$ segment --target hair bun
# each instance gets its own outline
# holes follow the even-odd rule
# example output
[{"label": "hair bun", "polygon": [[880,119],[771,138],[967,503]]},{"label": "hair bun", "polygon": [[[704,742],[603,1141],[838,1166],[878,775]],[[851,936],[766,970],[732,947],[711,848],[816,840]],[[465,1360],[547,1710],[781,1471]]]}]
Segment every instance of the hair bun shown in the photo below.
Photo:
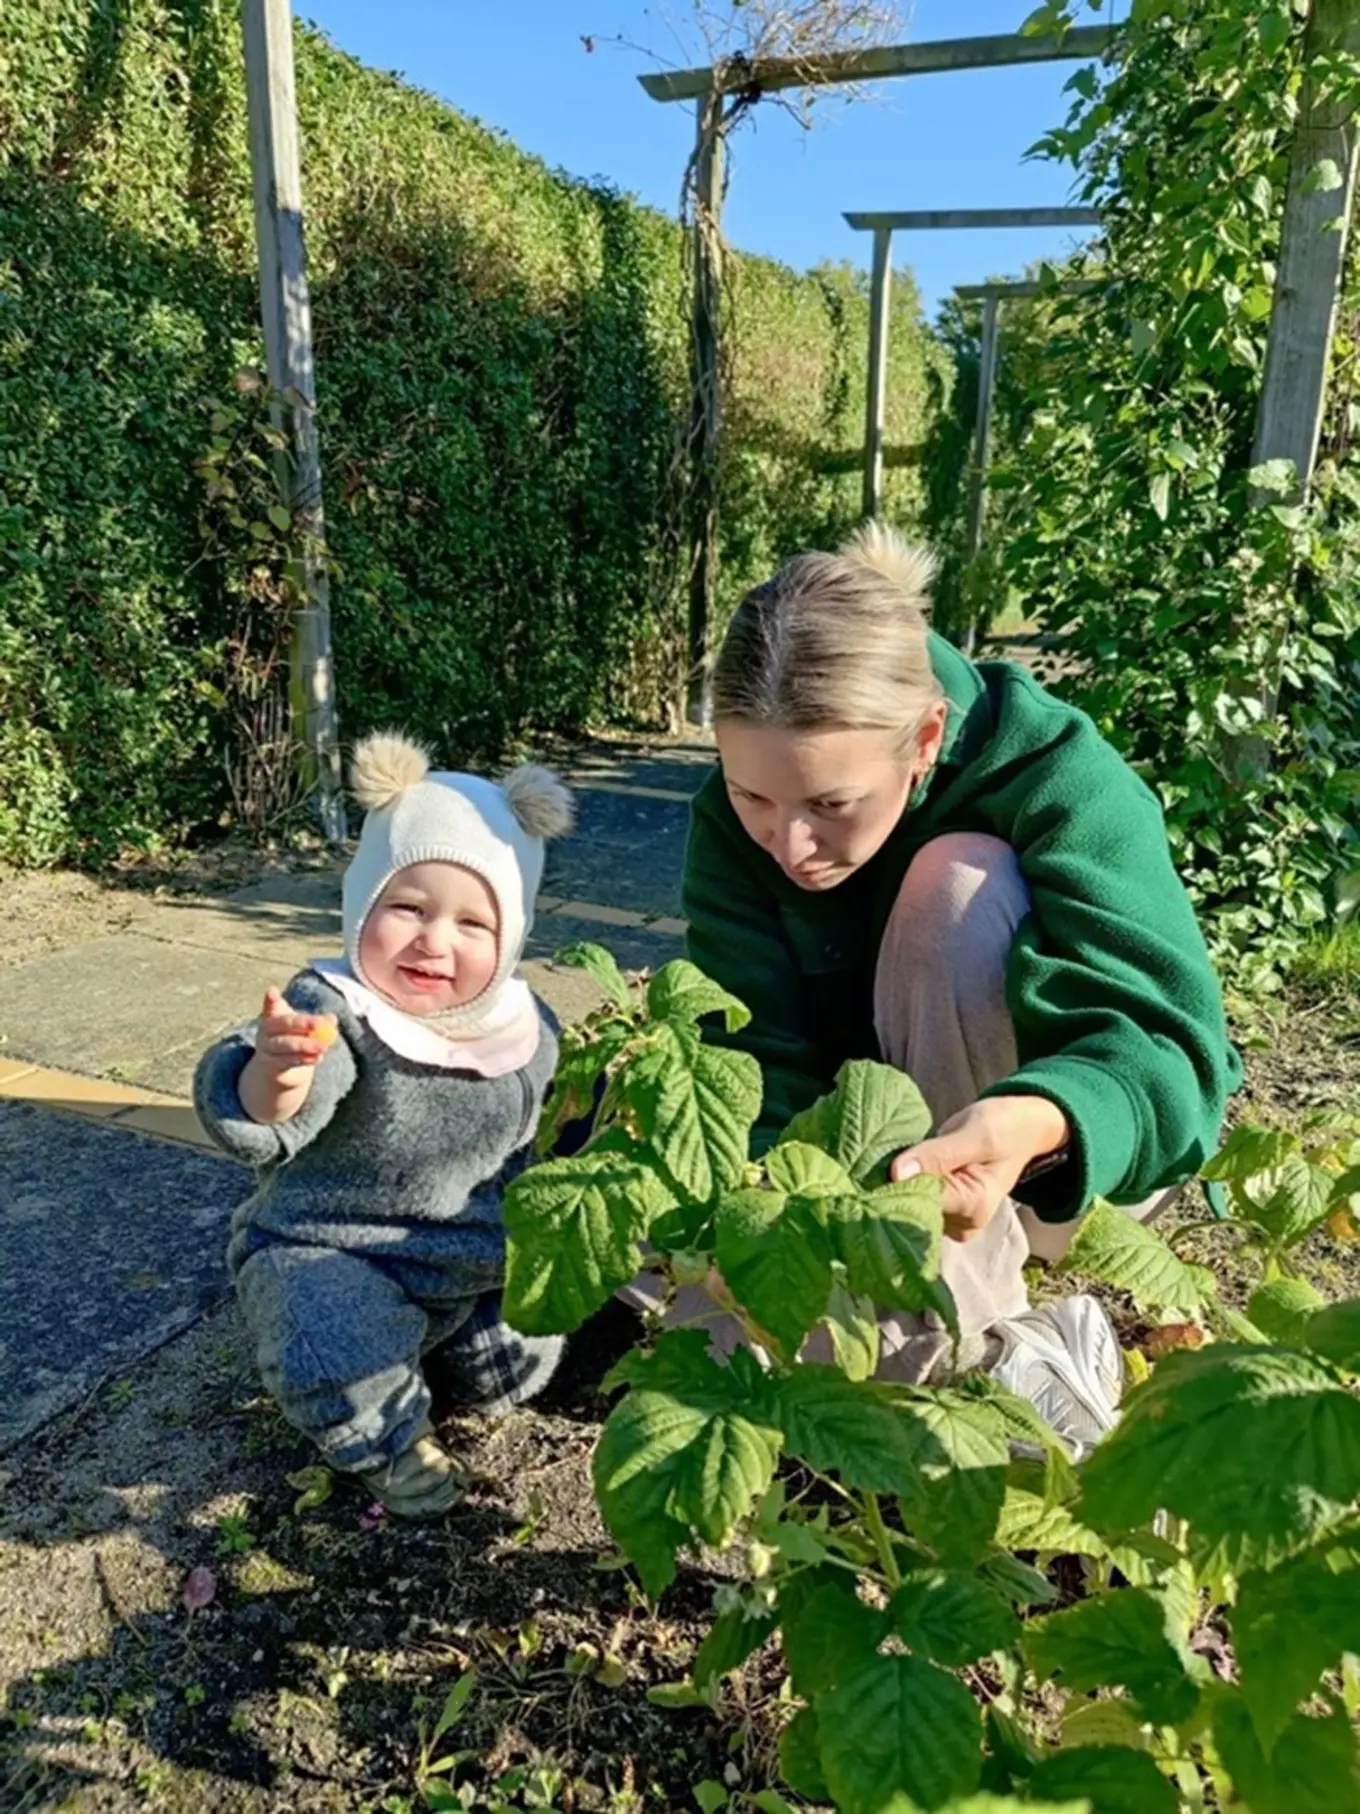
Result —
[{"label": "hair bun", "polygon": [[430,761],[425,750],[408,738],[396,733],[379,733],[367,737],[356,746],[351,765],[351,791],[358,804],[368,811],[380,809],[390,804],[405,791],[420,782],[429,771]]},{"label": "hair bun", "polygon": [[903,593],[905,601],[922,610],[929,609],[931,587],[937,572],[937,559],[927,547],[910,544],[893,529],[875,520],[870,520],[857,529],[839,550],[843,556],[860,562],[885,578]]}]

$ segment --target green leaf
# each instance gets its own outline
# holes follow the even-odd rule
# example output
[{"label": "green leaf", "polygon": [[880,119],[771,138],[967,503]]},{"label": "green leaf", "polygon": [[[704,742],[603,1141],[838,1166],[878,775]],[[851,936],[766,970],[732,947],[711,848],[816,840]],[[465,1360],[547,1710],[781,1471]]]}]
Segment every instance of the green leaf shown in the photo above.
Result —
[{"label": "green leaf", "polygon": [[1140,358],[1156,345],[1158,337],[1156,326],[1144,320],[1135,318],[1130,325],[1130,344],[1135,357]]},{"label": "green leaf", "polygon": [[446,1734],[460,1719],[463,1711],[475,1688],[477,1679],[475,1671],[468,1671],[455,1681],[447,1696],[442,1710],[431,1736],[431,1744]]},{"label": "green leaf", "polygon": [[690,1026],[711,1013],[722,1012],[727,1030],[733,1032],[745,1027],[751,1021],[751,1013],[743,1003],[705,975],[699,968],[687,959],[674,959],[665,964],[650,982],[647,994],[648,1013],[656,1020],[675,1020]]},{"label": "green leaf", "polygon": [[898,1796],[928,1811],[977,1787],[981,1766],[981,1717],[972,1696],[960,1680],[914,1656],[870,1655],[817,1702],[823,1772],[837,1806],[845,1814],[879,1814]]},{"label": "green leaf", "polygon": [[1058,1270],[1113,1285],[1128,1292],[1141,1307],[1192,1309],[1216,1295],[1213,1276],[1207,1269],[1183,1263],[1156,1232],[1107,1202],[1097,1198],[1078,1225],[1076,1235]]},{"label": "green leaf", "polygon": [[873,1378],[879,1364],[880,1348],[879,1328],[872,1298],[852,1294],[837,1278],[833,1283],[823,1322],[829,1333],[836,1365],[852,1382]]},{"label": "green leaf", "polygon": [[1053,1799],[1084,1798],[1093,1814],[1179,1814],[1181,1799],[1146,1752],[1125,1747],[1089,1746],[1062,1750],[1042,1760],[1034,1770],[1029,1786],[1035,1794]]},{"label": "green leaf", "polygon": [[1303,185],[1303,193],[1327,193],[1342,188],[1344,181],[1343,173],[1334,158],[1322,158],[1311,167],[1306,176]]},{"label": "green leaf", "polygon": [[[914,1486],[924,1444],[913,1415],[904,1411],[890,1388],[870,1382],[854,1383],[834,1368],[804,1364],[770,1385],[772,1407],[783,1429],[785,1450],[818,1472],[835,1474],[845,1486],[862,1491],[904,1493]],[[933,1446],[932,1455],[944,1460],[944,1450]]]},{"label": "green leaf", "polygon": [[916,1312],[935,1310],[950,1328],[958,1326],[952,1295],[939,1275],[943,1220],[939,1179],[923,1177],[880,1187],[870,1194],[826,1199],[825,1208],[833,1253],[844,1267],[849,1290],[881,1306]]},{"label": "green leaf", "polygon": [[974,1576],[960,1571],[919,1571],[906,1576],[889,1603],[888,1616],[894,1630],[909,1648],[939,1663],[961,1667],[1017,1641],[1021,1626],[1011,1607]]},{"label": "green leaf", "polygon": [[[1233,1129],[1220,1149],[1199,1174],[1208,1181],[1241,1182],[1275,1168],[1299,1148],[1298,1135],[1289,1132],[1245,1125]],[[1294,483],[1293,461],[1275,460],[1254,468],[1249,476],[1251,484],[1261,489],[1285,490]]]},{"label": "green leaf", "polygon": [[783,1646],[794,1691],[808,1701],[833,1688],[867,1656],[872,1656],[889,1629],[885,1613],[870,1608],[856,1597],[850,1578],[831,1568],[825,1567],[786,1578],[780,1587],[779,1602]]},{"label": "green leaf", "polygon": [[550,1156],[565,1125],[589,1115],[595,1106],[595,1089],[600,1077],[636,1035],[636,1030],[628,1025],[601,1031],[574,1049],[564,1041],[564,1048],[552,1080],[552,1088],[540,1118],[535,1147],[540,1156]]},{"label": "green leaf", "polygon": [[759,1065],[751,1055],[702,1045],[696,1031],[662,1023],[649,1036],[652,1043],[616,1075],[620,1092],[636,1116],[640,1135],[651,1143],[657,1162],[673,1181],[679,1195],[702,1203],[739,1183],[746,1162],[751,1128],[759,1111],[762,1091]]},{"label": "green leaf", "polygon": [[1130,1529],[1145,1523],[1163,1508],[1191,1521],[1202,1538],[1225,1541],[1236,1563],[1276,1560],[1301,1547],[1341,1514],[1360,1491],[1360,1403],[1321,1361],[1289,1350],[1216,1344],[1196,1351],[1178,1351],[1160,1362],[1153,1377],[1126,1397],[1120,1423],[1084,1465],[1081,1516],[1098,1529]]},{"label": "green leaf", "polygon": [[1247,1314],[1252,1323],[1271,1341],[1292,1345],[1303,1345],[1305,1328],[1311,1317],[1326,1301],[1318,1291],[1303,1279],[1281,1277],[1262,1284],[1252,1294],[1247,1305]]},{"label": "green leaf", "polygon": [[816,1715],[812,1707],[804,1707],[785,1729],[780,1742],[780,1770],[788,1786],[798,1795],[810,1801],[825,1803],[831,1798],[821,1770],[820,1735]]},{"label": "green leaf", "polygon": [[1122,1543],[1107,1539],[1081,1521],[1069,1505],[1054,1501],[1012,1480],[1006,1491],[1005,1500],[996,1533],[996,1541],[1009,1548],[1045,1554],[1082,1556],[1117,1566],[1133,1585],[1147,1585],[1155,1580],[1160,1565],[1130,1542]]},{"label": "green leaf", "polygon": [[1169,1636],[1167,1609],[1147,1590],[1132,1587],[1101,1594],[1066,1609],[1029,1620],[1022,1644],[1032,1667],[1043,1677],[1057,1677],[1069,1692],[1117,1685],[1127,1688],[1148,1719],[1160,1724],[1177,1725],[1191,1716],[1199,1701],[1199,1690],[1187,1671],[1185,1657]]},{"label": "green leaf", "polygon": [[974,1562],[992,1540],[1004,1498],[1009,1451],[1004,1422],[995,1408],[950,1389],[929,1392],[901,1392],[900,1400],[909,1411],[908,1428],[915,1473],[907,1489],[900,1494],[902,1514],[914,1533],[930,1546],[946,1566],[965,1566]]},{"label": "green leaf", "polygon": [[1040,1571],[1017,1556],[999,1550],[985,1558],[978,1566],[978,1575],[1011,1605],[1018,1609],[1051,1605],[1059,1597],[1058,1592]]},{"label": "green leaf", "polygon": [[1255,1814],[1337,1814],[1360,1805],[1360,1767],[1355,1736],[1343,1708],[1333,1707],[1326,1717],[1291,1716],[1268,1758],[1260,1744],[1242,1699],[1225,1698],[1214,1708],[1213,1729],[1218,1749],[1241,1801]]},{"label": "green leaf", "polygon": [[513,1327],[535,1335],[575,1330],[637,1274],[641,1264],[641,1242],[653,1219],[671,1206],[671,1196],[653,1172],[616,1153],[588,1150],[571,1158],[549,1161],[527,1168],[506,1190],[502,1206],[507,1242],[504,1314]]},{"label": "green leaf", "polygon": [[776,1339],[786,1359],[795,1356],[805,1337],[825,1313],[832,1285],[830,1236],[817,1214],[815,1200],[795,1196],[786,1198],[779,1191],[741,1190],[722,1199],[716,1218],[716,1256],[721,1274],[736,1298],[757,1325]]},{"label": "green leaf", "polygon": [[924,1138],[930,1127],[930,1113],[916,1085],[902,1071],[874,1061],[854,1060],[843,1065],[837,1076],[835,1090],[792,1118],[778,1144],[797,1140],[825,1149],[863,1186],[887,1181],[888,1164],[899,1152]]},{"label": "green leaf", "polygon": [[267,515],[271,524],[282,533],[286,533],[291,529],[292,523],[291,513],[283,505],[275,504],[268,507]]},{"label": "green leaf", "polygon": [[1315,1690],[1324,1671],[1339,1665],[1343,1651],[1360,1652],[1360,1569],[1336,1573],[1324,1558],[1310,1553],[1269,1574],[1249,1573],[1242,1582],[1231,1620],[1234,1648],[1240,1669],[1242,1693],[1263,1751],[1268,1757],[1300,1702]]},{"label": "green leaf", "polygon": [[[1057,1804],[1046,1800],[1039,1802],[1026,1797],[1022,1804],[1010,1796],[982,1793],[960,1800],[952,1800],[938,1810],[936,1814],[1092,1814],[1091,1806],[1085,1799]],[[898,1798],[896,1805],[890,1804],[882,1814],[916,1814],[915,1810]]]},{"label": "green leaf", "polygon": [[298,1496],[294,1502],[293,1510],[294,1516],[301,1516],[325,1503],[331,1498],[336,1478],[328,1467],[318,1465],[303,1468],[286,1476],[287,1483],[298,1490]]},{"label": "green leaf", "polygon": [[1348,1299],[1330,1305],[1318,1311],[1308,1322],[1300,1340],[1308,1349],[1350,1372],[1360,1371],[1360,1299]]},{"label": "green leaf", "polygon": [[1322,1166],[1311,1164],[1298,1153],[1288,1155],[1277,1168],[1252,1181],[1238,1196],[1239,1211],[1248,1220],[1263,1228],[1284,1246],[1292,1246],[1305,1237],[1328,1214],[1334,1180],[1332,1174]]},{"label": "green leaf", "polygon": [[589,942],[580,942],[556,952],[553,960],[555,964],[583,969],[597,982],[611,1001],[621,1008],[633,1008],[633,995],[613,955],[602,946]]},{"label": "green leaf", "polygon": [[764,1165],[771,1183],[786,1194],[817,1198],[855,1193],[855,1184],[843,1166],[829,1154],[806,1143],[785,1139],[765,1155]]},{"label": "green leaf", "polygon": [[1292,34],[1292,24],[1289,12],[1282,7],[1268,7],[1261,13],[1257,28],[1260,41],[1267,52],[1273,55],[1287,44]]},{"label": "green leaf", "polygon": [[729,1793],[722,1783],[712,1780],[705,1780],[697,1784],[693,1791],[694,1800],[704,1814],[717,1814],[728,1807],[730,1800]]},{"label": "green leaf", "polygon": [[1161,521],[1165,522],[1169,513],[1171,485],[1171,475],[1167,472],[1160,472],[1153,477],[1149,486],[1149,500],[1155,513]]},{"label": "green leaf", "polygon": [[777,1621],[773,1614],[740,1608],[717,1617],[700,1645],[694,1664],[693,1677],[696,1687],[704,1691],[712,1682],[738,1667],[763,1644],[775,1629]]},{"label": "green leaf", "polygon": [[630,1393],[610,1413],[596,1450],[592,1469],[601,1512],[615,1540],[635,1564],[650,1595],[657,1596],[674,1577],[676,1548],[692,1534],[714,1548],[722,1548],[770,1484],[782,1437],[752,1398],[747,1380],[737,1367],[720,1368],[707,1353],[708,1335],[702,1330],[685,1330],[664,1335],[651,1356],[631,1356],[619,1373],[633,1384]]},{"label": "green leaf", "polygon": [[1100,1698],[1080,1701],[1068,1708],[1061,1720],[1061,1742],[1064,1748],[1116,1747],[1139,1750],[1147,1750],[1148,1739],[1142,1723],[1125,1698]]},{"label": "green leaf", "polygon": [[989,1375],[982,1374],[968,1380],[964,1389],[993,1406],[1002,1418],[1010,1441],[1042,1456],[1044,1469],[1044,1498],[1049,1502],[1074,1500],[1078,1494],[1078,1482],[1068,1451],[1063,1441],[1045,1421],[1036,1406],[1001,1385]]}]

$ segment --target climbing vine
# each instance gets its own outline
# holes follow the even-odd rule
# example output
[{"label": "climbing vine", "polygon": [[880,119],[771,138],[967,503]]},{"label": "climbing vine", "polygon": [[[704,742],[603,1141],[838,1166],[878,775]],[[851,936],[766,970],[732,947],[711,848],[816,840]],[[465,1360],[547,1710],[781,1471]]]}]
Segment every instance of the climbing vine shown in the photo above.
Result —
[{"label": "climbing vine", "polygon": [[[1330,909],[1338,879],[1358,862],[1354,828],[1360,738],[1360,474],[1352,450],[1359,290],[1353,268],[1346,286],[1320,467],[1309,503],[1291,502],[1289,472],[1252,470],[1252,439],[1271,310],[1288,160],[1304,65],[1303,10],[1245,0],[1135,0],[1106,67],[1077,70],[1068,119],[1038,143],[1036,154],[1072,165],[1079,199],[1101,208],[1105,231],[1090,258],[1063,272],[1101,279],[1091,294],[1049,298],[1007,328],[1024,364],[1028,394],[1011,452],[994,474],[1007,529],[997,548],[999,586],[1023,600],[1043,629],[1065,637],[1070,690],[1161,794],[1178,862],[1197,899],[1217,957],[1240,976],[1261,983]],[[1357,83],[1355,64],[1331,54],[1314,74],[1337,93]],[[1076,9],[1049,4],[1033,21],[1047,30]],[[1278,709],[1267,710],[1265,679],[1279,678]],[[1319,185],[1340,178],[1319,168]]]}]

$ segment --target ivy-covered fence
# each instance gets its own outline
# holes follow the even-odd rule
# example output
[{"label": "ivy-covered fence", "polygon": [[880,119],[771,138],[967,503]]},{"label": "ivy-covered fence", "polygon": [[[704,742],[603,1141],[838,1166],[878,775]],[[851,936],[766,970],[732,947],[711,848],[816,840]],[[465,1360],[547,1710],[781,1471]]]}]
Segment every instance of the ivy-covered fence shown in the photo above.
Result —
[{"label": "ivy-covered fence", "polygon": [[[675,224],[608,189],[569,180],[431,97],[360,66],[308,30],[298,32],[298,81],[343,735],[396,719],[452,760],[490,754],[521,731],[662,718],[681,641],[671,526],[675,429],[685,379],[680,242]],[[217,822],[230,803],[224,678],[250,566],[249,526],[233,549],[198,471],[236,368],[259,359],[241,49],[234,0],[13,0],[0,14],[0,859],[86,862]],[[724,604],[792,547],[835,536],[857,512],[856,472],[834,467],[859,438],[867,309],[856,275],[836,268],[801,277],[768,261],[737,257],[734,278],[737,361],[723,476]],[[893,340],[890,438],[915,443],[924,432],[931,356],[911,285],[901,284]],[[893,513],[913,517],[917,479],[894,475]]]}]

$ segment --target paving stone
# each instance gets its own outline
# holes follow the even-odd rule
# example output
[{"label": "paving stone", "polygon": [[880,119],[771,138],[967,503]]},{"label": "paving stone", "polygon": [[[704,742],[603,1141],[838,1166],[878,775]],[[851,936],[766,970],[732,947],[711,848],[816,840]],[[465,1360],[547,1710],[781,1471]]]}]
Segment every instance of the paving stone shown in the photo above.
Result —
[{"label": "paving stone", "polygon": [[592,843],[569,841],[550,847],[544,887],[564,900],[583,900],[647,917],[680,915],[680,870],[683,853],[683,832],[671,837],[659,837],[651,843],[629,846],[604,840]]},{"label": "paving stone", "polygon": [[621,784],[656,788],[692,795],[703,783],[717,758],[712,746],[695,744],[669,750],[663,755],[650,752],[613,755],[596,754],[580,761],[568,771],[574,785],[585,786],[593,779]]},{"label": "paving stone", "polygon": [[623,969],[656,969],[672,958],[683,955],[683,939],[642,926],[616,926],[575,917],[560,911],[537,921],[525,952],[530,957],[548,957],[567,946],[581,942],[596,943],[611,951]]},{"label": "paving stone", "polygon": [[0,1102],[0,1226],[6,1263],[0,1269],[0,1453],[190,1324],[229,1290],[223,1258],[230,1211],[249,1189],[248,1173],[220,1159],[109,1126],[6,1099]]},{"label": "paving stone", "polygon": [[207,957],[202,950],[129,933],[99,939],[5,970],[0,1029],[8,1055],[61,1069],[96,1075],[114,1072],[131,1082],[148,1057],[196,1043],[205,1047],[216,1034],[255,1011],[267,985],[280,980],[277,963],[226,952]]}]

